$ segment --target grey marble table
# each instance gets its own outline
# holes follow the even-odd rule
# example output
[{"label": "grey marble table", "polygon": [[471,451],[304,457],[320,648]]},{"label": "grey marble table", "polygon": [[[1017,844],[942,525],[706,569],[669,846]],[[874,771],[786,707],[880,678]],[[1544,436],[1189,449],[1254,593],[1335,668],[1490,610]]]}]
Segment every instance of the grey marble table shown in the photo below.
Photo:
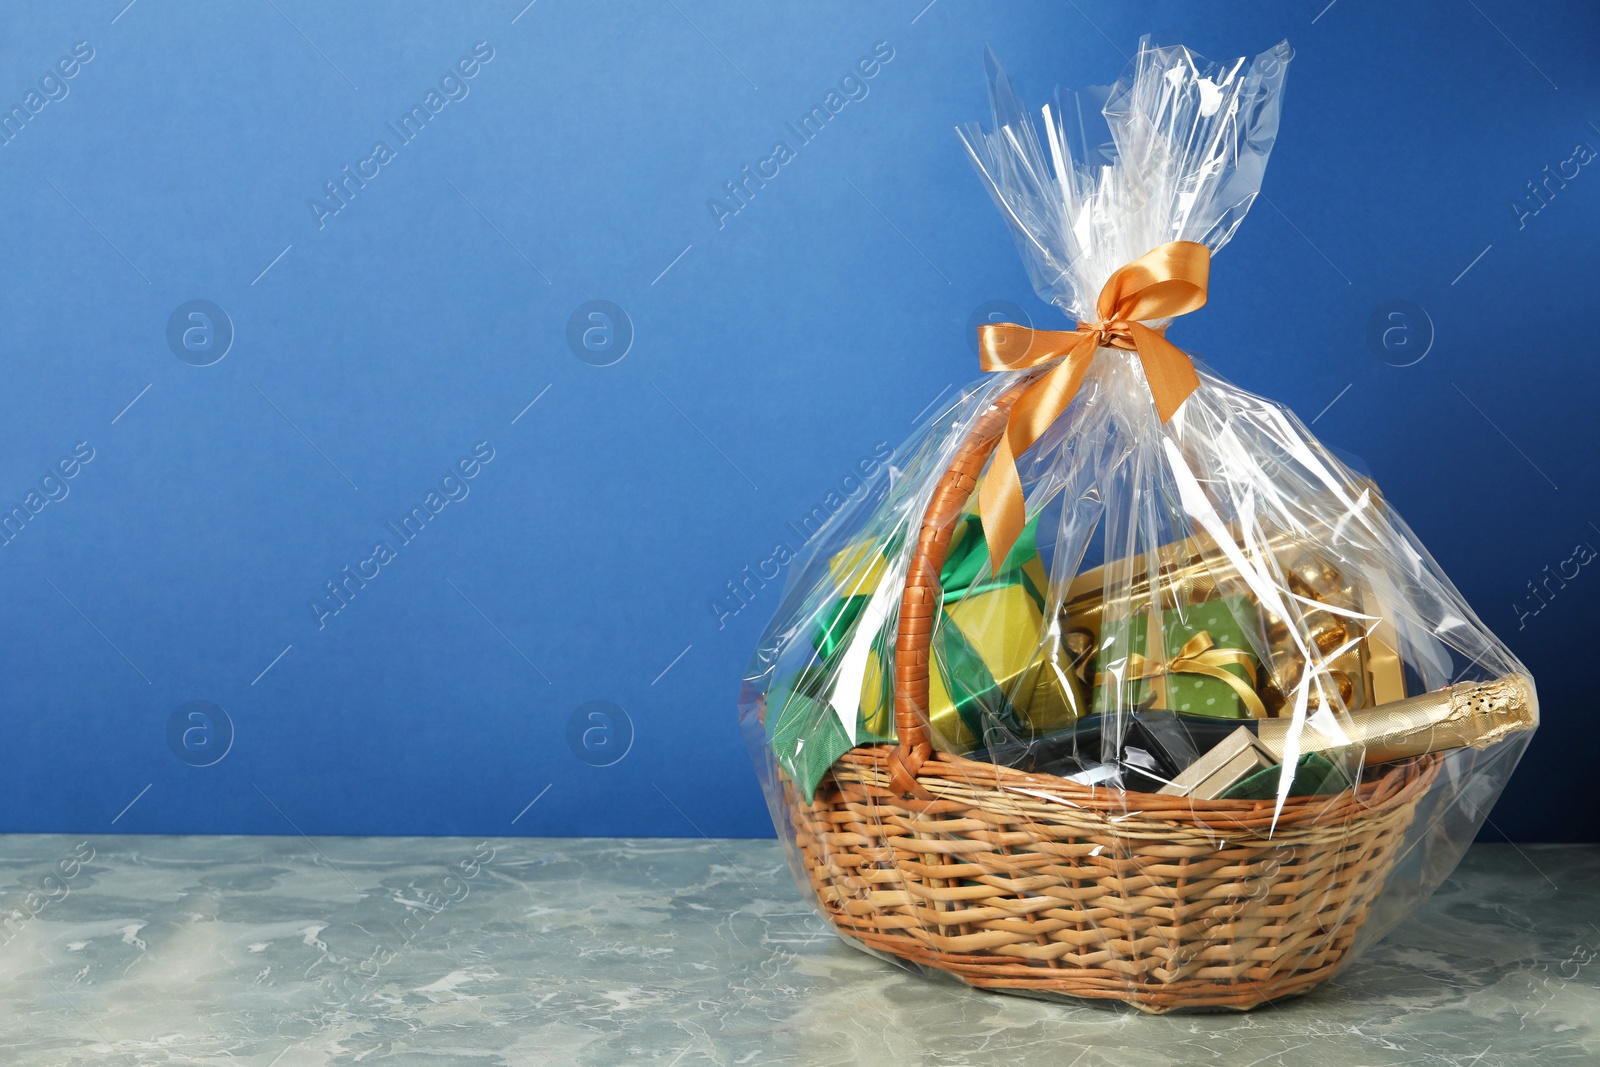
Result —
[{"label": "grey marble table", "polygon": [[910,975],[841,943],[798,896],[775,842],[565,839],[355,839],[0,836],[0,1065],[183,1064],[277,1067],[342,1064],[1047,1064],[1065,1066],[1195,1064],[1453,1065],[1600,1064],[1600,847],[1479,845],[1426,907],[1338,980],[1312,995],[1247,1014],[1143,1016],[1101,1007],[1052,1004],[986,993]]}]

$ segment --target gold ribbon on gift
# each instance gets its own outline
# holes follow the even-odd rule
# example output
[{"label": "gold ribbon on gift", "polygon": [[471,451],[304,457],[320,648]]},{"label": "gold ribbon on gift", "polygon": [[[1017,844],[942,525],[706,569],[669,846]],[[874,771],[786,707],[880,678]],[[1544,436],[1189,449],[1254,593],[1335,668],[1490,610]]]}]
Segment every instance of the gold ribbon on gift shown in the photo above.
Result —
[{"label": "gold ribbon on gift", "polygon": [[1075,397],[1099,348],[1109,347],[1137,352],[1161,422],[1165,424],[1200,383],[1191,359],[1156,330],[1140,321],[1175,317],[1198,309],[1206,303],[1210,253],[1204,244],[1176,240],[1161,245],[1111,274],[1097,299],[1098,322],[1078,322],[1074,331],[1035,330],[1013,323],[986,324],[979,327],[980,362],[984,371],[1016,371],[1056,362],[1029,387],[1015,403],[988,474],[979,487],[980,511],[994,565],[1004,558],[1025,524],[1025,507],[1016,458],[1041,437]]},{"label": "gold ribbon on gift", "polygon": [[1244,650],[1217,648],[1208,631],[1200,631],[1188,640],[1172,658],[1163,663],[1151,660],[1138,653],[1128,655],[1126,674],[1120,678],[1102,671],[1095,675],[1096,686],[1144,680],[1157,680],[1171,674],[1197,674],[1223,681],[1235,691],[1251,719],[1266,719],[1267,713],[1261,698],[1247,681],[1224,669],[1229,665],[1242,667],[1252,672],[1256,665],[1253,657]]}]

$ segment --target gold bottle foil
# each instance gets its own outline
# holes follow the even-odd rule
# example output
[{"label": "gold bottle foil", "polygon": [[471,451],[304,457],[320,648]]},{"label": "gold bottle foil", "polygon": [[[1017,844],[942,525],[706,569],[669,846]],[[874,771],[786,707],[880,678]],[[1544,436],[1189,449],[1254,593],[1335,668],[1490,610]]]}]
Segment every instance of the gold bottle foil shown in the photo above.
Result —
[{"label": "gold bottle foil", "polygon": [[[1463,747],[1482,749],[1520,731],[1537,726],[1537,706],[1530,680],[1521,675],[1510,675],[1490,682],[1468,683],[1354,712],[1339,721],[1337,730],[1326,735],[1307,722],[1299,738],[1300,754],[1358,747],[1364,749],[1363,762],[1372,765],[1427,753]],[[1258,739],[1282,761],[1291,719],[1271,719],[1261,722]]]}]

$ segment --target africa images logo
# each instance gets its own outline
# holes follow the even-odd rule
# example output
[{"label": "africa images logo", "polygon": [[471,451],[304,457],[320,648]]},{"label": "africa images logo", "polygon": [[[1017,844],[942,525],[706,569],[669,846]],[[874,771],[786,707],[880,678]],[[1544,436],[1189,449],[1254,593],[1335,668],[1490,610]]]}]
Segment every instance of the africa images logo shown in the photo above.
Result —
[{"label": "africa images logo", "polygon": [[72,46],[70,54],[62,57],[38,79],[37,89],[30,89],[24,94],[21,103],[6,109],[0,106],[0,147],[10,144],[50,104],[65,100],[71,91],[70,83],[97,54],[88,41],[80,41]]},{"label": "africa images logo", "polygon": [[802,516],[785,524],[783,535],[777,540],[769,556],[752,565],[746,563],[739,576],[724,583],[725,595],[720,593],[709,600],[710,611],[719,630],[725,628],[727,619],[737,615],[754,600],[768,582],[776,580],[788,564],[827,527],[828,523],[849,503],[860,500],[868,494],[870,481],[891,464],[897,450],[887,441],[879,441],[873,447],[870,455],[861,457],[854,466],[840,481],[837,489],[828,492],[822,501],[814,505]]},{"label": "africa images logo", "polygon": [[388,122],[385,127],[394,135],[395,145],[380,139],[373,144],[368,155],[356,163],[354,169],[348,164],[342,167],[339,176],[324,183],[326,198],[309,197],[307,204],[319,231],[325,227],[327,219],[336,216],[351,203],[368,182],[377,178],[384,167],[398,157],[398,149],[409,145],[436,115],[442,113],[450,103],[464,101],[470,93],[470,82],[495,56],[495,49],[484,40],[474,45],[470,56],[463,57],[438,80],[437,88],[429,88],[419,104],[414,104],[395,121]]},{"label": "africa images logo", "polygon": [[724,193],[708,199],[707,206],[719,230],[725,228],[727,219],[739,213],[753,202],[758,190],[765,189],[767,182],[777,178],[782,168],[798,157],[798,150],[811,143],[849,103],[865,100],[871,90],[868,81],[876,76],[895,56],[895,50],[886,40],[874,44],[870,54],[858,60],[825,95],[820,103],[813,106],[796,121],[785,122],[786,137],[777,141],[769,154],[754,165],[743,165],[738,180],[723,182]]},{"label": "africa images logo", "polygon": [[376,541],[369,554],[354,565],[345,564],[335,578],[324,582],[325,595],[310,598],[308,602],[312,618],[319,631],[325,629],[327,620],[340,614],[370,582],[380,577],[384,568],[398,559],[400,550],[414,541],[449,504],[465,500],[471,491],[470,483],[497,455],[491,443],[485,440],[474,445],[470,456],[463,457],[449,468],[438,484],[427,492],[421,504],[412,507],[397,520],[386,521],[387,536]]}]

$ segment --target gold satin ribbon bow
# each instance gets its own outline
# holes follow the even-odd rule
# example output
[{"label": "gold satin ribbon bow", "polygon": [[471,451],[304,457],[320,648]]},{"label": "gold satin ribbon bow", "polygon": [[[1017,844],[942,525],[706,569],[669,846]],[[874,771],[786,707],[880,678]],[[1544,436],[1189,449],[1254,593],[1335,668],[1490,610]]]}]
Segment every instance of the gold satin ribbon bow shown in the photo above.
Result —
[{"label": "gold satin ribbon bow", "polygon": [[1190,357],[1140,320],[1171,318],[1196,310],[1206,303],[1210,250],[1197,242],[1179,241],[1163,244],[1114,272],[1097,298],[1098,322],[1079,322],[1075,331],[1034,330],[1014,323],[985,324],[979,327],[980,360],[983,371],[1016,371],[1058,361],[1026,390],[1013,405],[1006,430],[979,490],[980,512],[993,566],[1005,558],[1026,522],[1023,494],[1015,460],[1047,431],[1077,394],[1097,351],[1104,346],[1136,352],[1163,425],[1200,384]]},{"label": "gold satin ribbon bow", "polygon": [[[1252,672],[1256,665],[1250,654],[1242,650],[1217,648],[1209,632],[1201,630],[1188,640],[1164,666],[1136,653],[1127,657],[1127,673],[1120,679],[1105,672],[1096,673],[1096,687],[1130,681],[1157,679],[1170,674],[1197,674],[1223,681],[1231,687],[1239,697],[1250,718],[1265,719],[1267,715],[1263,702],[1249,683],[1223,668],[1230,665],[1241,666]],[[1171,704],[1170,693],[1164,693],[1162,703]]]}]

